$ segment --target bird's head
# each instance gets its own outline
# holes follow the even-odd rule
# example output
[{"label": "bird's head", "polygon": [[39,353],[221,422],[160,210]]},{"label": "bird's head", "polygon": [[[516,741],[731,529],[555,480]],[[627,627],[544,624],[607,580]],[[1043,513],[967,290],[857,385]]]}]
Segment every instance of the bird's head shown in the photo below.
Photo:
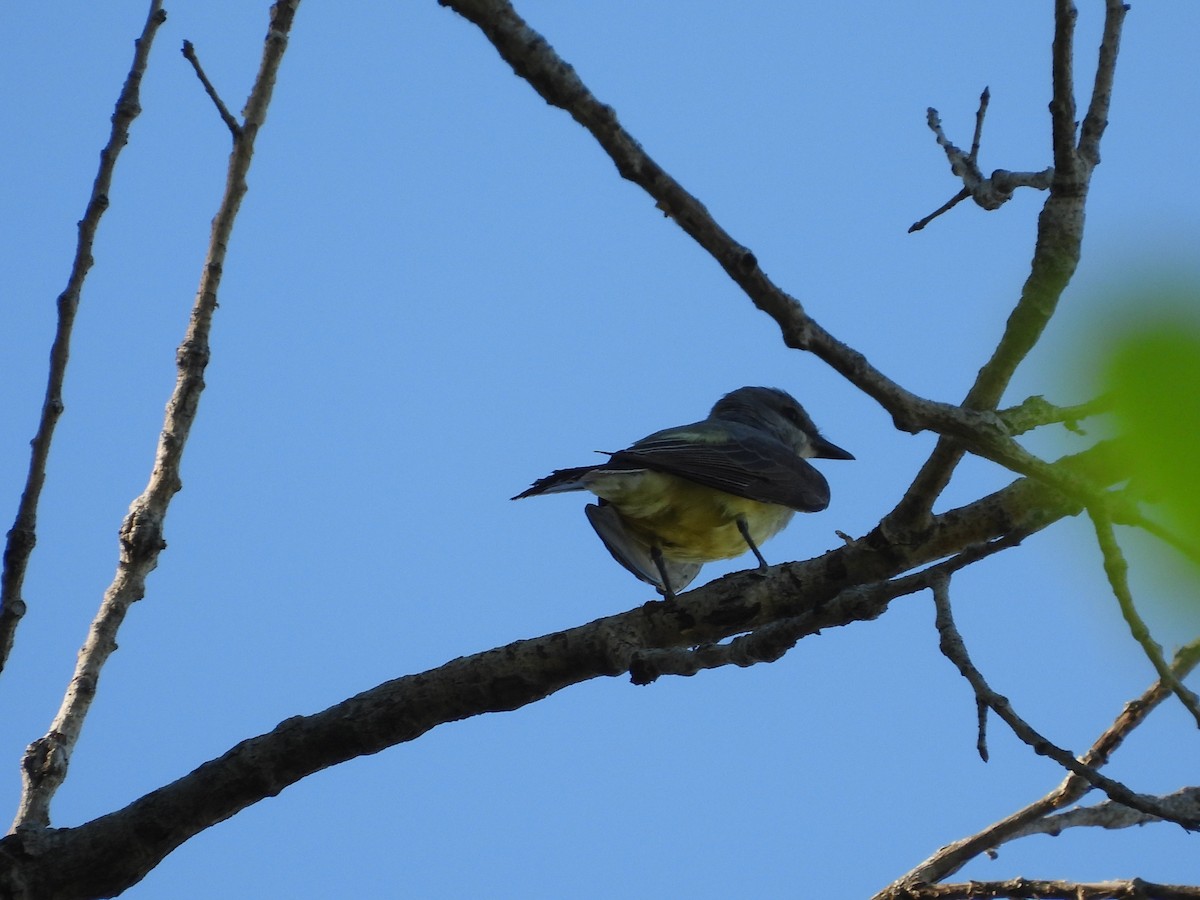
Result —
[{"label": "bird's head", "polygon": [[765,431],[791,448],[798,455],[805,458],[854,459],[851,454],[823,438],[803,407],[790,394],[775,388],[748,386],[738,389],[722,397],[711,410],[710,418],[741,423]]}]

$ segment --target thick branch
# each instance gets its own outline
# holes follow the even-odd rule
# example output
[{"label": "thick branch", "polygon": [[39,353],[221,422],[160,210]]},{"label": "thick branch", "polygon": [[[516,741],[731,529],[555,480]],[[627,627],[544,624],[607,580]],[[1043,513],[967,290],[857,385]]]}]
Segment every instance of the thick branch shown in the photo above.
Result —
[{"label": "thick branch", "polygon": [[[1069,207],[1076,219],[1056,209],[1043,213],[1038,252],[1023,298],[996,353],[1010,365],[1007,374],[981,377],[983,396],[969,395],[966,409],[922,399],[901,387],[870,365],[864,356],[833,337],[805,312],[800,303],[768,279],[750,250],[737,242],[714,220],[703,205],[651,159],[633,137],[621,127],[612,108],[600,103],[542,36],[528,26],[506,0],[438,0],[477,25],[519,76],[525,78],[546,101],[567,111],[592,134],[613,161],[622,176],[644,188],[666,212],[718,262],[753,302],[777,322],[787,345],[812,352],[887,409],[900,429],[909,431],[934,430],[944,437],[939,443],[957,460],[966,448],[1022,474],[1047,477],[1050,470],[1009,438],[1000,420],[990,410],[1003,387],[1016,364],[1036,339],[1077,261],[1082,222],[1082,197]],[[941,489],[936,483],[953,469],[934,464],[924,494],[914,485],[906,496],[913,512],[926,513]],[[1052,250],[1059,240],[1056,230],[1066,227],[1071,255]],[[899,535],[908,518],[894,514],[887,523],[891,532]],[[1089,486],[1058,484],[1086,496]]]},{"label": "thick branch", "polygon": [[878,402],[892,415],[899,429],[911,431],[926,429],[977,437],[989,431],[999,436],[995,420],[965,414],[952,405],[929,402],[907,391],[874,368],[863,355],[836,339],[807,314],[800,302],[771,281],[760,268],[754,254],[722,229],[701,202],[658,165],[620,124],[613,109],[599,101],[541,35],[529,27],[506,0],[438,0],[478,26],[519,76],[525,79],[548,103],[563,109],[589,131],[616,166],[620,175],[643,188],[670,217],[721,265],[758,308],[774,319],[787,346],[812,352]]},{"label": "thick branch", "polygon": [[71,335],[84,281],[93,263],[91,252],[101,217],[108,207],[111,184],[118,156],[128,141],[131,124],[140,113],[140,84],[147,66],[152,43],[159,27],[167,19],[160,0],[153,0],[141,35],[135,42],[134,59],[116,103],[109,140],[100,155],[100,163],[84,216],[78,224],[78,237],[74,259],[66,288],[58,298],[58,322],[51,349],[48,382],[38,427],[32,442],[30,466],[14,523],[7,535],[0,586],[0,668],[2,672],[12,648],[17,627],[26,610],[22,590],[27,566],[36,542],[37,510],[46,475],[46,466],[56,424],[64,409],[62,392],[69,356]]},{"label": "thick branch", "polygon": [[[786,619],[807,615],[810,633],[879,615],[878,603],[863,603],[852,587],[877,582],[958,552],[1014,534],[1031,534],[1082,508],[1078,502],[1035,481],[1022,478],[1001,491],[935,518],[922,540],[909,544],[889,544],[878,531],[813,560],[774,566],[764,578],[757,571],[726,576],[668,603],[656,602],[582,626],[451,661],[435,670],[390,681],[315,715],[289,719],[269,733],[248,740],[172,784],[146,795],[126,808],[73,829],[25,829],[0,842],[0,894],[16,880],[31,887],[29,896],[86,897],[101,889],[115,892],[137,881],[173,849],[202,830],[321,769],[416,738],[441,724],[489,712],[517,709],[577,682],[627,672],[636,652],[712,643]],[[1055,464],[1106,482],[1122,476],[1117,458],[1104,446]]]},{"label": "thick branch", "polygon": [[1172,885],[1149,882],[1137,878],[1121,881],[1086,883],[1016,878],[1001,882],[986,882],[974,881],[956,884],[906,886],[886,895],[886,900],[1003,900],[1007,898],[1014,900],[1141,900],[1200,900],[1200,888],[1192,886]]},{"label": "thick branch", "polygon": [[263,124],[298,0],[280,0],[272,7],[270,27],[260,68],[245,111],[245,120],[231,154],[224,197],[213,221],[209,249],[187,332],[177,352],[177,382],[168,403],[151,476],[145,491],[133,502],[120,530],[121,547],[117,573],[92,624],[61,708],[47,734],[31,745],[23,761],[23,792],[14,828],[40,828],[49,825],[51,799],[64,780],[72,752],[93,699],[103,665],[116,648],[116,634],[131,604],[144,596],[146,579],[164,548],[163,522],[172,497],[181,488],[180,464],[204,385],[203,374],[209,358],[208,338],[227,247],[236,215],[247,189],[246,178],[259,128]]},{"label": "thick branch", "polygon": [[[731,664],[743,667],[778,660],[805,636],[813,633],[815,611],[773,622],[724,644],[705,644],[699,647],[641,651],[634,654],[630,668],[632,679],[636,684],[649,684],[662,675],[694,675],[700,671]],[[941,578],[1002,550],[1018,545],[1026,535],[1021,532],[1014,532],[990,542],[969,546],[947,560],[903,577],[850,587],[839,594],[832,603],[854,609],[857,620],[872,620],[884,612],[892,600],[928,589],[934,579]]]}]

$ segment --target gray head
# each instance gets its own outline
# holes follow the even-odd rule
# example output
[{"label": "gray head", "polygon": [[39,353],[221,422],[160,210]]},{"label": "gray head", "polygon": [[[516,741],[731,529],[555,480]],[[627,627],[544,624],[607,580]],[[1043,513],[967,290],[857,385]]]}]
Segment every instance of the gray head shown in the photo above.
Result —
[{"label": "gray head", "polygon": [[775,388],[749,386],[738,389],[724,396],[712,408],[709,418],[742,423],[767,432],[804,458],[855,459],[852,455],[823,438],[809,416],[796,400],[784,391]]}]

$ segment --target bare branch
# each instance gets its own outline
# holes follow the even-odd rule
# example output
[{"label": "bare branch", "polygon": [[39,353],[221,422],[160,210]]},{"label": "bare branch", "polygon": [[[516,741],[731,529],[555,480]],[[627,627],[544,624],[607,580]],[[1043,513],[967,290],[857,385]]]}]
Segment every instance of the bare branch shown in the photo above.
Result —
[{"label": "bare branch", "polygon": [[[642,650],[634,654],[630,664],[631,680],[636,684],[649,684],[662,675],[694,675],[700,671],[733,664],[742,667],[778,660],[804,637],[830,625],[825,609],[816,609],[800,615],[771,622],[726,644],[707,644],[693,648]],[[848,588],[837,595],[830,605],[850,611],[855,621],[868,621],[881,616],[892,600],[927,589],[934,578],[945,577],[951,573],[1000,551],[1019,545],[1028,534],[1017,530],[993,541],[969,546],[949,559],[916,573],[898,578]]]},{"label": "bare branch", "polygon": [[[941,575],[930,583],[937,610],[936,625],[939,635],[939,646],[943,654],[954,663],[975,687],[975,683],[966,672],[971,668],[964,642],[952,619],[949,597],[949,575]],[[976,694],[977,718],[977,752],[985,763],[989,756],[986,742],[987,720],[987,711],[990,707],[990,696],[977,689]]]},{"label": "bare branch", "polygon": [[988,430],[989,424],[974,418],[969,426],[954,406],[929,402],[907,391],[870,365],[864,356],[833,337],[806,313],[799,301],[774,284],[761,269],[753,252],[733,239],[711,216],[703,204],[663,170],[620,124],[613,109],[599,101],[541,35],[529,27],[506,0],[440,0],[479,27],[518,75],[526,79],[547,102],[563,109],[588,130],[613,161],[621,176],[642,187],[669,216],[719,263],[759,309],[774,318],[788,347],[811,351],[886,408],[901,429],[915,431],[930,427],[933,421],[966,434]]},{"label": "bare branch", "polygon": [[933,213],[920,220],[908,229],[910,233],[923,229],[927,224],[950,209],[969,196],[981,207],[987,210],[996,210],[1010,199],[1018,187],[1030,187],[1046,191],[1052,183],[1053,169],[1049,168],[1040,172],[1014,172],[998,169],[989,177],[983,176],[977,161],[980,145],[983,123],[990,97],[989,91],[985,88],[981,95],[970,153],[965,153],[948,139],[943,130],[938,112],[932,108],[927,109],[927,124],[934,133],[938,144],[942,147],[950,163],[952,172],[963,181],[964,187],[956,196]]},{"label": "bare branch", "polygon": [[1099,60],[1095,77],[1091,101],[1081,129],[1078,152],[1080,157],[1090,166],[1094,167],[1100,163],[1099,143],[1107,125],[1108,112],[1111,102],[1113,83],[1123,23],[1128,8],[1122,0],[1106,0],[1106,17],[1099,52]]},{"label": "bare branch", "polygon": [[937,611],[936,620],[941,650],[955,665],[970,684],[978,701],[984,703],[1009,725],[1015,735],[1039,755],[1047,756],[1106,794],[1113,800],[1160,819],[1174,822],[1190,830],[1200,830],[1200,817],[1179,815],[1157,802],[1155,797],[1136,793],[1121,783],[1100,774],[1094,767],[1084,764],[1068,751],[1052,743],[1016,714],[1007,698],[992,690],[970,659],[963,642],[954,624],[949,599],[949,578],[941,578],[931,585]]},{"label": "bare branch", "polygon": [[1019,405],[998,411],[998,415],[1005,425],[1011,435],[1015,436],[1045,425],[1061,423],[1071,431],[1083,433],[1078,424],[1080,420],[1109,412],[1112,407],[1112,396],[1103,395],[1088,402],[1068,407],[1056,407],[1040,396],[1032,396],[1023,401]]},{"label": "bare branch", "polygon": [[[1041,336],[1077,266],[1080,256],[1086,203],[1092,167],[1080,164],[1074,151],[1075,107],[1072,77],[1072,47],[1076,10],[1070,0],[1055,0],[1055,32],[1052,49],[1053,98],[1050,105],[1054,164],[1050,193],[1039,217],[1037,239],[1029,276],[994,353],[980,371],[962,406],[979,410],[995,408],[1017,368]],[[921,522],[944,490],[963,454],[963,448],[943,436],[896,508],[886,517],[887,528],[896,531]],[[1114,70],[1121,20],[1109,12],[1105,61],[1110,73]]]},{"label": "bare branch", "polygon": [[167,17],[159,0],[152,0],[145,25],[135,45],[134,59],[116,103],[109,140],[101,152],[99,167],[85,213],[78,225],[78,237],[74,259],[66,288],[57,300],[58,318],[55,336],[51,348],[48,382],[38,427],[31,444],[32,449],[29,470],[13,526],[8,532],[0,578],[0,672],[11,653],[17,627],[27,608],[22,592],[27,566],[36,542],[37,510],[46,476],[46,466],[56,425],[64,409],[62,392],[69,356],[71,335],[84,281],[93,263],[92,249],[100,220],[109,205],[109,193],[118,156],[128,142],[131,124],[140,113],[140,87],[156,32]]},{"label": "bare branch", "polygon": [[222,120],[230,130],[232,136],[235,141],[240,138],[242,130],[241,126],[227,108],[201,66],[192,43],[184,39],[182,47],[182,54],[190,63],[208,95],[215,105]]},{"label": "bare branch", "polygon": [[[948,478],[957,460],[967,449],[1022,474],[1051,478],[1053,471],[1010,439],[998,418],[991,411],[1015,365],[1037,338],[1078,259],[1083,197],[1059,198],[1059,205],[1068,203],[1078,219],[1062,224],[1060,215],[1043,212],[1041,248],[1022,299],[996,354],[1004,371],[981,377],[965,408],[931,402],[912,394],[871,366],[864,356],[832,336],[807,314],[799,302],[768,279],[750,250],[737,242],[713,219],[704,206],[658,165],[620,125],[613,110],[596,99],[564,60],[518,15],[507,0],[439,0],[478,26],[516,73],[528,81],[546,101],[567,111],[591,133],[613,160],[620,174],[645,189],[668,215],[709,252],[758,307],[777,321],[786,345],[812,352],[882,405],[902,431],[931,429],[948,438],[938,444],[954,457],[948,466],[931,457],[927,475],[916,482],[900,506],[918,516],[926,514],[942,488],[935,482]],[[885,524],[887,533],[899,535],[910,523],[910,516],[893,513]],[[1064,263],[1059,252],[1048,249],[1059,244],[1056,229],[1066,228],[1066,244],[1076,249]],[[1086,485],[1058,483],[1057,487],[1087,497],[1092,490]]]},{"label": "bare branch", "polygon": [[1060,190],[1069,185],[1073,186],[1085,183],[1075,148],[1076,108],[1073,75],[1074,32],[1078,14],[1073,0],[1055,0],[1055,29],[1052,44],[1052,99],[1049,107],[1051,115],[1053,156],[1056,173],[1056,183]]},{"label": "bare branch", "polygon": [[774,319],[787,346],[811,351],[883,405],[904,429],[923,429],[925,414],[940,408],[942,414],[953,408],[927,402],[899,386],[869,364],[864,356],[834,338],[808,315],[798,300],[773,283],[762,270],[754,253],[726,232],[701,202],[658,165],[621,125],[613,108],[601,103],[541,35],[531,28],[506,0],[438,0],[479,27],[504,60],[549,103],[564,110],[589,132],[612,160],[621,176],[643,188],[661,209],[714,258],[757,307]]},{"label": "bare branch", "polygon": [[[958,871],[971,860],[1023,834],[1046,816],[1075,802],[1092,790],[1091,784],[1077,774],[1070,774],[1055,790],[975,834],[944,847],[872,899],[883,900],[892,889],[904,884],[934,883],[948,877]],[[1136,699],[1128,703],[1114,721],[1096,740],[1079,761],[1098,769],[1104,766],[1130,733],[1145,721],[1149,714],[1173,693],[1161,678]],[[1182,679],[1200,663],[1200,638],[1176,653],[1172,666],[1176,678]]]},{"label": "bare branch", "polygon": [[933,212],[919,220],[909,227],[908,232],[911,233],[924,229],[930,222],[952,209],[962,201],[969,198],[971,195],[970,189],[964,187],[949,200]]},{"label": "bare branch", "polygon": [[[878,613],[864,607],[852,586],[873,583],[957,553],[987,553],[1007,535],[1033,533],[1080,509],[1079,504],[1036,481],[1022,478],[997,493],[936,517],[920,542],[893,545],[874,533],[813,560],[774,566],[764,578],[757,570],[726,576],[666,603],[657,601],[568,630],[456,659],[433,670],[393,680],[316,714],[288,719],[271,732],[245,741],[186,776],[109,815],[74,828],[44,829],[24,828],[0,841],[0,860],[11,861],[11,871],[39,889],[33,896],[69,897],[63,884],[83,871],[115,892],[139,879],[162,858],[193,835],[321,769],[416,738],[439,725],[490,712],[520,708],[572,684],[628,671],[637,650],[677,648],[717,642],[780,620],[812,614],[818,627],[837,627]],[[1102,446],[1056,464],[1065,468],[1087,468],[1098,481],[1120,476],[1117,459]],[[5,866],[0,864],[0,894],[5,886]]]},{"label": "bare branch", "polygon": [[[1076,808],[1032,822],[1012,835],[1010,840],[1035,834],[1045,834],[1056,836],[1071,827],[1089,827],[1113,830],[1160,822],[1158,818],[1131,809],[1121,804],[1106,801],[1096,805]],[[1167,795],[1156,797],[1157,802],[1164,808],[1171,809],[1178,815],[1200,818],[1200,787],[1186,787]]]},{"label": "bare branch", "polygon": [[980,100],[976,115],[975,127],[969,157],[973,162],[977,162],[981,144],[983,125],[990,100],[990,90],[986,85],[981,93]]},{"label": "bare branch", "polygon": [[1033,898],[1037,900],[1195,900],[1200,897],[1200,887],[1154,883],[1135,878],[1124,881],[1085,883],[1016,878],[1008,881],[998,882],[973,881],[959,884],[919,885],[905,886],[880,897],[880,900],[993,900]]},{"label": "bare branch", "polygon": [[1172,690],[1200,727],[1200,699],[1177,679],[1163,657],[1162,649],[1150,634],[1144,621],[1136,609],[1128,583],[1128,566],[1116,540],[1110,516],[1105,504],[1099,503],[1088,506],[1088,512],[1093,524],[1104,561],[1104,568],[1123,615],[1135,640],[1139,643],[1160,677]]},{"label": "bare branch", "polygon": [[298,0],[280,0],[272,7],[270,26],[258,75],[246,106],[246,118],[231,155],[224,197],[213,221],[209,249],[187,332],[177,352],[177,383],[168,404],[151,476],[145,491],[133,503],[120,529],[121,550],[117,573],[92,624],[61,707],[47,734],[30,745],[22,765],[23,790],[14,828],[43,828],[50,823],[50,801],[65,778],[69,760],[92,702],[103,665],[116,648],[116,634],[131,604],[144,596],[146,579],[164,548],[163,523],[171,499],[180,488],[180,462],[204,386],[203,374],[209,358],[208,337],[226,252],[236,214],[247,188],[245,179],[253,156],[254,142],[265,116]]},{"label": "bare branch", "polygon": [[1160,523],[1146,517],[1131,503],[1119,505],[1115,503],[1111,504],[1113,521],[1118,524],[1123,524],[1141,528],[1166,544],[1194,563],[1200,565],[1200,547],[1167,528]]}]

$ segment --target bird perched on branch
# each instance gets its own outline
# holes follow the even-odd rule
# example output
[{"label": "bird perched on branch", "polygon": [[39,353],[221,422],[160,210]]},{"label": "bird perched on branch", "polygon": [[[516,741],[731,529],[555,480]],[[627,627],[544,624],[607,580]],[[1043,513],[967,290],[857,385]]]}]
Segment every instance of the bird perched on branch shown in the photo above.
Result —
[{"label": "bird perched on branch", "polygon": [[750,549],[763,571],[768,566],[758,546],[784,528],[795,512],[817,512],[826,508],[830,498],[827,480],[806,460],[813,458],[854,459],[852,455],[823,438],[803,408],[785,391],[763,387],[743,387],[722,397],[703,421],[658,431],[609,456],[602,464],[555,470],[512,499],[585,489],[601,499],[584,507],[589,521],[617,563],[670,599],[694,580],[704,562],[736,557]]}]

